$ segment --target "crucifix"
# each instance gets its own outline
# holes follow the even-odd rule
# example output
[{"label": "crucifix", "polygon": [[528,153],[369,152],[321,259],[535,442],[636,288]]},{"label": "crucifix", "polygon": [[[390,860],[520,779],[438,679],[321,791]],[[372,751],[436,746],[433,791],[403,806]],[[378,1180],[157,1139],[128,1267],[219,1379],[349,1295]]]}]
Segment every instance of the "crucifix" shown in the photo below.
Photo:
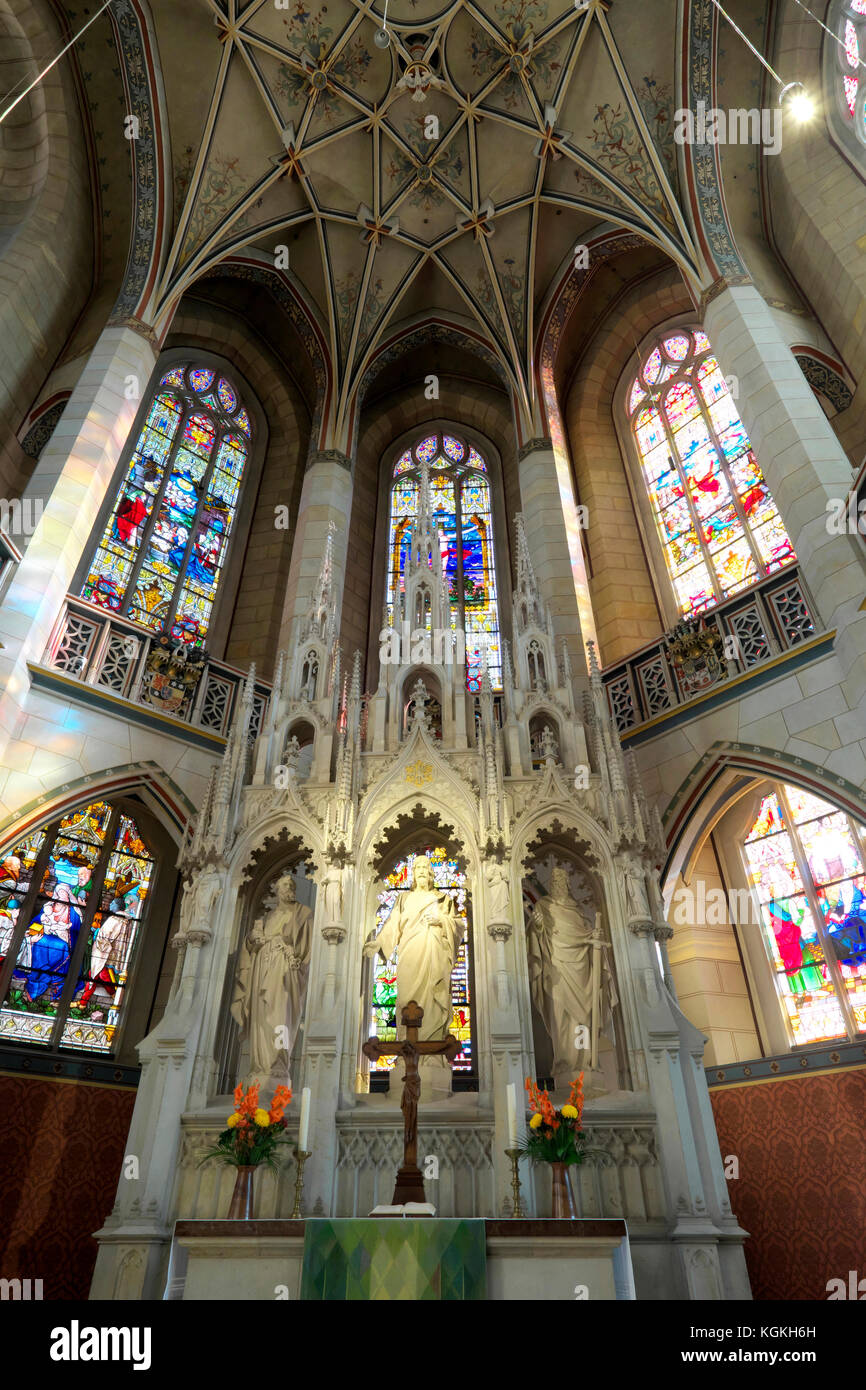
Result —
[{"label": "crucifix", "polygon": [[413,999],[402,1010],[401,1021],[406,1035],[405,1040],[382,1044],[375,1036],[363,1044],[362,1051],[370,1060],[376,1061],[383,1056],[403,1057],[405,1066],[401,1107],[404,1118],[404,1161],[397,1173],[392,1205],[426,1201],[422,1173],[417,1164],[417,1109],[421,1086],[418,1064],[419,1056],[441,1054],[452,1062],[460,1050],[460,1042],[451,1034],[440,1040],[418,1041],[418,1031],[423,1019],[424,1009]]}]

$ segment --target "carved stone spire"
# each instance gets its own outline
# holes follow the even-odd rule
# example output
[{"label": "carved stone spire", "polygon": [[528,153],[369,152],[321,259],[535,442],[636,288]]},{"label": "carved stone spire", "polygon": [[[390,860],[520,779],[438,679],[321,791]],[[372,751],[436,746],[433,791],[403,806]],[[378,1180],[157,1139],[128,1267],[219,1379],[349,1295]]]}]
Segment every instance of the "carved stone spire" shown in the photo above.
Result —
[{"label": "carved stone spire", "polygon": [[534,626],[546,631],[550,623],[546,605],[541,596],[534,571],[529,550],[522,513],[518,513],[515,518],[516,544],[516,585],[513,595],[513,607],[517,632],[523,632],[527,627]]},{"label": "carved stone spire", "polygon": [[329,522],[324,552],[318,576],[312,590],[309,609],[301,623],[300,638],[301,643],[314,639],[319,639],[329,645],[333,635],[335,622],[335,599],[333,583],[333,549],[336,530],[334,523]]},{"label": "carved stone spire", "polygon": [[413,522],[411,544],[404,571],[404,592],[402,616],[413,629],[425,628],[450,633],[450,606],[438,526],[434,512],[430,484],[429,464],[421,462],[417,514]]}]

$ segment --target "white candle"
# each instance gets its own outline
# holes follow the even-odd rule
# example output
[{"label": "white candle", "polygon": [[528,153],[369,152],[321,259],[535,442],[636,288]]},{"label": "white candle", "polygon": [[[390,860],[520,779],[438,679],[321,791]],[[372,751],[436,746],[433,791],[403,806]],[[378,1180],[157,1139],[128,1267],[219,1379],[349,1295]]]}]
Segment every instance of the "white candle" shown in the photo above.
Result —
[{"label": "white candle", "polygon": [[302,1091],[298,1143],[299,1151],[308,1152],[309,1125],[310,1115],[311,1091],[309,1087],[304,1087]]},{"label": "white candle", "polygon": [[518,1148],[517,1110],[516,1095],[516,1086],[512,1083],[507,1086],[506,1092],[507,1100],[507,1117],[509,1148]]}]

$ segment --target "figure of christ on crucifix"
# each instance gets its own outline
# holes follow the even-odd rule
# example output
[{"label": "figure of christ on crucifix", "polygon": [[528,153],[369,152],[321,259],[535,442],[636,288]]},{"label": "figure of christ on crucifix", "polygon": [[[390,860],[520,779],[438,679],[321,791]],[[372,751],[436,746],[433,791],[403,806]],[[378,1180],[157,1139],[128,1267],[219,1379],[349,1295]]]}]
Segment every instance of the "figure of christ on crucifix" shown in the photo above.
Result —
[{"label": "figure of christ on crucifix", "polygon": [[374,1036],[362,1045],[363,1054],[374,1062],[383,1056],[395,1056],[403,1059],[405,1066],[401,1107],[404,1119],[404,1161],[397,1173],[392,1205],[426,1201],[422,1173],[418,1165],[417,1136],[417,1115],[421,1084],[418,1068],[419,1056],[440,1054],[452,1062],[460,1050],[460,1042],[451,1033],[438,1040],[418,1041],[418,1035],[425,1011],[413,999],[403,1008],[401,1018],[406,1037],[401,1041],[382,1043]]}]

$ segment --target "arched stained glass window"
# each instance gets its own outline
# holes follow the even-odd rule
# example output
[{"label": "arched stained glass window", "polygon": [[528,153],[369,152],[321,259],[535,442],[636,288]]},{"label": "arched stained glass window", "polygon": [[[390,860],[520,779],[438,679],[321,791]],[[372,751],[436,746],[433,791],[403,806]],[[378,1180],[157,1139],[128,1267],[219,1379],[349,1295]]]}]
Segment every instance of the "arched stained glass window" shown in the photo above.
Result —
[{"label": "arched stained glass window", "polygon": [[451,628],[464,630],[467,661],[467,684],[470,690],[479,689],[479,671],[485,656],[493,690],[502,689],[502,658],[494,554],[492,507],[487,465],[477,450],[459,437],[435,433],[422,438],[396,461],[390,500],[386,604],[389,624],[395,621],[395,600],[404,587],[404,567],[411,548],[413,518],[417,515],[419,492],[419,464],[429,464],[431,495],[439,532],[442,561],[451,603]]},{"label": "arched stained glass window", "polygon": [[734,594],[797,558],[754,454],[725,379],[704,332],[680,329],[665,335],[647,355],[627,394],[627,409],[651,504],[680,611],[684,614],[696,613]]},{"label": "arched stained glass window", "polygon": [[866,1031],[866,854],[863,826],[833,805],[797,787],[779,783],[763,799],[743,849],[749,881],[759,905],[763,932],[791,1042],[796,1045],[831,1039],[853,1038]]},{"label": "arched stained glass window", "polygon": [[866,0],[844,0],[838,7],[838,16],[836,24],[835,65],[836,104],[847,129],[853,132],[862,144],[866,144]]},{"label": "arched stained glass window", "polygon": [[163,376],[142,428],[116,500],[82,588],[82,597],[127,617],[154,632],[169,630],[174,638],[199,647],[204,645],[237,511],[241,485],[250,450],[251,423],[232,382],[211,368],[177,365]]},{"label": "arched stained glass window", "polygon": [[129,813],[104,801],[97,801],[68,814],[64,819],[21,840],[3,859],[0,882],[0,1039],[22,1043],[33,1043],[111,1054],[124,1008],[129,973],[155,879],[155,860]]},{"label": "arched stained glass window", "polygon": [[[463,936],[451,978],[452,1023],[449,1031],[461,1042],[461,1050],[452,1065],[453,1070],[466,1073],[473,1071],[466,878],[443,847],[420,850],[401,860],[385,879],[386,887],[379,895],[377,914],[377,932],[381,929],[394,907],[398,894],[412,888],[414,860],[425,855],[432,862],[435,887],[454,898],[456,915],[463,928]],[[394,959],[384,963],[377,954],[374,960],[370,1030],[365,1036],[376,1036],[382,1041],[395,1040],[397,1035],[396,1000],[396,952]],[[394,1068],[397,1059],[393,1055],[371,1063],[371,1072],[388,1072]]]}]

